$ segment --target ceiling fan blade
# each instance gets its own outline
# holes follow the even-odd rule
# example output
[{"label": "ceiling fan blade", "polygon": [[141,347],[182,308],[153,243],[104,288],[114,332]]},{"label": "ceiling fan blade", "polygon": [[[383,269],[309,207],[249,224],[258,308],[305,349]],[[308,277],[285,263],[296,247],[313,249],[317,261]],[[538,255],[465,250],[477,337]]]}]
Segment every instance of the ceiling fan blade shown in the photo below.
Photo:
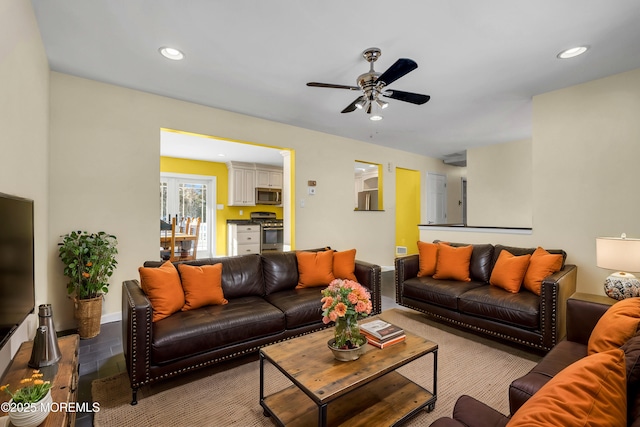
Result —
[{"label": "ceiling fan blade", "polygon": [[407,102],[414,104],[421,105],[429,101],[431,96],[420,94],[414,93],[395,90],[385,90],[382,94],[382,96],[389,98]]},{"label": "ceiling fan blade", "polygon": [[406,58],[400,58],[390,67],[383,73],[378,77],[377,82],[383,82],[383,85],[388,85],[412,71],[416,69],[418,66],[416,62],[410,59]]},{"label": "ceiling fan blade", "polygon": [[333,84],[314,82],[309,82],[306,86],[315,87],[332,88],[341,89],[356,90],[360,90],[360,87],[356,86],[352,86]]},{"label": "ceiling fan blade", "polygon": [[357,104],[362,101],[364,101],[366,100],[365,96],[361,96],[357,98],[353,101],[353,102],[340,112],[343,113],[348,113],[356,110],[357,108]]}]

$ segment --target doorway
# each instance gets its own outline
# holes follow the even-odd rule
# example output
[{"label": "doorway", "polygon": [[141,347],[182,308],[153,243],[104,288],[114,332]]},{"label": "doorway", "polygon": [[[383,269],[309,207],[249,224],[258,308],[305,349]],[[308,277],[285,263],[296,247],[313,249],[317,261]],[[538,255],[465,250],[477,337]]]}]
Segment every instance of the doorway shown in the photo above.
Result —
[{"label": "doorway", "polygon": [[161,219],[170,223],[172,218],[180,219],[189,217],[193,218],[197,217],[201,218],[197,250],[198,258],[208,258],[216,255],[215,247],[216,233],[215,221],[216,177],[161,173],[160,184]]},{"label": "doorway", "polygon": [[396,168],[396,218],[395,222],[396,240],[396,255],[413,254],[418,253],[417,241],[419,240],[419,231],[418,226],[420,222],[421,215],[420,206],[421,202],[420,191],[420,172],[415,170]]},{"label": "doorway", "polygon": [[427,177],[427,224],[446,224],[447,220],[446,178],[446,175],[442,174],[428,172]]},{"label": "doorway", "polygon": [[[215,185],[219,186],[217,193],[212,196],[210,205],[213,213],[209,219],[208,231],[212,254],[225,255],[227,250],[227,221],[249,219],[252,211],[277,211],[278,217],[284,220],[284,238],[285,250],[295,248],[295,208],[292,203],[292,195],[295,194],[294,177],[295,153],[293,149],[266,145],[166,128],[162,128],[160,134],[160,173],[177,173],[186,176],[207,178],[218,177]],[[240,162],[278,167],[283,169],[282,188],[282,206],[267,206],[250,204],[244,205],[235,205],[229,202],[228,192],[229,186],[229,166],[232,162]]]}]

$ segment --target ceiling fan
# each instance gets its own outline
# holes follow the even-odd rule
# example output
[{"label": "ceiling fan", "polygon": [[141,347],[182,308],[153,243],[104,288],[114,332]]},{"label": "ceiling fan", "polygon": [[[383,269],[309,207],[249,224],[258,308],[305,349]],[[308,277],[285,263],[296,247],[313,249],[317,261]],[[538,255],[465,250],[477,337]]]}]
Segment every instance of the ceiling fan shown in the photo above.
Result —
[{"label": "ceiling fan", "polygon": [[374,63],[381,55],[381,49],[373,47],[365,50],[362,54],[365,60],[370,63],[370,71],[360,75],[357,79],[357,86],[353,86],[313,82],[308,82],[306,86],[342,89],[358,91],[362,91],[362,95],[357,98],[340,112],[347,113],[360,109],[365,110],[370,116],[370,120],[379,120],[383,118],[380,114],[372,114],[375,106],[381,109],[387,108],[388,103],[380,99],[380,96],[420,105],[424,104],[430,100],[430,96],[426,95],[389,89],[385,87],[417,68],[418,66],[416,62],[407,58],[400,58],[382,74],[374,71]]}]

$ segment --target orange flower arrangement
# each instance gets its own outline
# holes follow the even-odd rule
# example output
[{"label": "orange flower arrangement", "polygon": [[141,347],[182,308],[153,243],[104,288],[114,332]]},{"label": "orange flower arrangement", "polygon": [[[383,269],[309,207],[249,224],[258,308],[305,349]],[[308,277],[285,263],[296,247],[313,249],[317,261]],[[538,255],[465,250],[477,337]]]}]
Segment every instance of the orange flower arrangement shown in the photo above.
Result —
[{"label": "orange flower arrangement", "polygon": [[47,393],[51,387],[51,382],[42,380],[43,374],[38,370],[34,370],[31,377],[23,379],[19,382],[24,385],[24,386],[13,393],[9,390],[9,384],[0,386],[0,391],[6,392],[10,395],[15,403],[35,403],[41,400]]},{"label": "orange flower arrangement", "polygon": [[360,284],[351,280],[334,279],[322,292],[323,298],[321,298],[323,314],[323,323],[327,324],[334,320],[334,322],[340,317],[344,317],[349,315],[365,317],[372,312],[372,305],[370,299],[370,294],[368,290]]},{"label": "orange flower arrangement", "polygon": [[340,349],[351,349],[356,348],[366,343],[366,339],[360,332],[357,321],[359,316],[364,317],[371,313],[372,309],[369,291],[364,287],[355,281],[349,280],[336,279],[329,284],[322,292],[323,323],[327,324],[331,322],[336,322],[335,329],[335,338],[333,346]]}]

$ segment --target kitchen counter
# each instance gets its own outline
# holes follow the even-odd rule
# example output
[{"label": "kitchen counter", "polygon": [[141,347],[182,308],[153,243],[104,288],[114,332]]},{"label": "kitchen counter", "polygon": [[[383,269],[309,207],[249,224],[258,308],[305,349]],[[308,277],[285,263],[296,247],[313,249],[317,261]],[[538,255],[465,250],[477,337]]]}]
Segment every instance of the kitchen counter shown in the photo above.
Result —
[{"label": "kitchen counter", "polygon": [[227,222],[227,224],[246,225],[254,225],[252,224],[258,225],[258,223],[253,221],[249,219],[228,219]]}]

